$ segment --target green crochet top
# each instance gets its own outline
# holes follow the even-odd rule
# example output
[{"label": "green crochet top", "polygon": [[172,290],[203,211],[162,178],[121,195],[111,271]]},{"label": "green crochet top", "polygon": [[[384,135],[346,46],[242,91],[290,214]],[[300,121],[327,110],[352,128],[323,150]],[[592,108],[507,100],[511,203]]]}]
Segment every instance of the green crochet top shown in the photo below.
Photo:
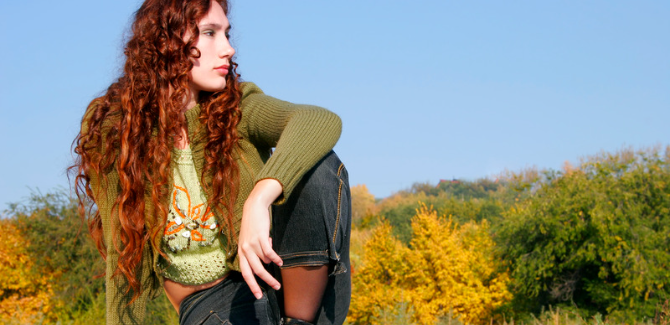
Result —
[{"label": "green crochet top", "polygon": [[169,259],[159,256],[157,271],[160,275],[173,281],[188,285],[196,285],[211,282],[222,277],[226,272],[226,256],[223,245],[225,238],[214,214],[207,206],[206,196],[200,184],[194,164],[190,148],[181,150],[174,148],[173,153],[173,187],[171,195],[168,215],[161,248]]},{"label": "green crochet top", "polygon": [[[243,204],[258,180],[270,178],[278,180],[282,184],[283,192],[275,204],[282,204],[306,172],[333,148],[341,132],[341,120],[337,115],[320,107],[294,104],[265,95],[257,86],[251,83],[242,83],[241,120],[237,127],[240,139],[233,155],[239,167],[239,187],[234,209],[234,223],[235,233],[239,232]],[[141,284],[141,295],[131,303],[132,293],[124,276],[112,277],[117,267],[119,253],[114,245],[113,236],[118,237],[120,227],[114,203],[120,189],[119,177],[115,169],[106,174],[106,181],[98,175],[89,175],[97,207],[101,216],[106,247],[106,288],[107,324],[143,324],[147,300],[161,294],[163,277],[159,275],[158,258],[161,254],[152,250],[152,245],[146,244],[137,276]],[[204,151],[207,137],[206,128],[199,122],[201,108],[197,106],[185,112],[192,156],[197,178],[201,179],[205,162]],[[235,245],[225,248],[225,254],[229,257],[227,264],[229,270],[239,270]],[[152,217],[154,209],[149,193],[145,198],[145,214]],[[203,175],[207,185],[211,184],[211,174]],[[108,143],[103,122],[103,144]],[[89,109],[83,121],[93,110]],[[169,206],[169,196],[164,205]],[[158,241],[153,247],[161,247]],[[95,149],[105,152],[104,147]],[[270,157],[272,147],[276,148]],[[97,104],[95,100],[89,108]],[[82,129],[87,127],[83,122]],[[173,184],[171,178],[168,184]],[[202,186],[207,189],[212,186]]]}]

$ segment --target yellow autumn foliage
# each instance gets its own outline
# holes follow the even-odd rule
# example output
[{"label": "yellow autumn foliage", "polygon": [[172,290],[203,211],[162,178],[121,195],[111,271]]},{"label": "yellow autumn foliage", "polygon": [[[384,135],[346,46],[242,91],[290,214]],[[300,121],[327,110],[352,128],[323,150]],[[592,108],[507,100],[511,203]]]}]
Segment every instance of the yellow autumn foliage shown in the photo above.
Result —
[{"label": "yellow autumn foliage", "polygon": [[0,220],[0,267],[0,323],[7,324],[19,323],[17,324],[37,323],[47,315],[51,307],[49,302],[53,293],[49,282],[50,276],[43,274],[35,274],[33,270],[33,261],[27,252],[26,242],[17,228],[8,220]]},{"label": "yellow autumn foliage", "polygon": [[[409,248],[391,236],[391,226],[384,222],[374,230],[373,234],[365,246],[365,253],[362,264],[353,277],[354,291],[348,321],[353,324],[381,324],[382,315],[390,310],[398,314],[408,314],[413,324],[434,324],[451,313],[465,323],[472,324],[489,323],[495,309],[512,298],[506,286],[509,280],[507,273],[497,273],[493,252],[494,244],[488,233],[488,224],[471,222],[460,226],[451,220],[438,217],[436,212],[422,204],[412,220],[412,237]],[[396,309],[409,305],[411,312]]]},{"label": "yellow autumn foliage", "polygon": [[472,324],[488,323],[495,308],[511,298],[511,294],[507,291],[508,274],[497,274],[493,256],[493,242],[488,234],[488,225],[485,221],[481,223],[469,222],[460,227],[451,220],[438,218],[437,213],[423,205],[412,220],[413,237],[411,243],[412,249],[407,259],[412,266],[412,271],[407,277],[407,284],[412,287],[412,305],[414,309],[414,321],[419,324],[434,324],[438,317],[446,316],[450,310],[464,322]]},{"label": "yellow autumn foliage", "polygon": [[402,260],[408,255],[409,250],[391,235],[392,228],[388,223],[384,222],[374,229],[370,239],[365,243],[363,265],[353,274],[353,292],[351,305],[348,316],[348,321],[354,324],[383,324],[380,319],[382,313],[386,310],[393,309],[401,303],[410,301],[409,293],[405,292],[402,282],[409,270],[409,265]]},{"label": "yellow autumn foliage", "polygon": [[351,191],[352,218],[355,223],[367,216],[376,213],[375,199],[374,195],[370,193],[366,185],[364,184],[360,184],[351,187],[350,191]]}]

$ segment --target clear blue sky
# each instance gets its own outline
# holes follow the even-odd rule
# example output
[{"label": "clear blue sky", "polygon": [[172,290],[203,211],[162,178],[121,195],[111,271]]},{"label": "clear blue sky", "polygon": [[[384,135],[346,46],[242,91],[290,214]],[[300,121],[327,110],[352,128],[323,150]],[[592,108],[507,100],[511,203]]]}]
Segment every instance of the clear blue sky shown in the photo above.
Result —
[{"label": "clear blue sky", "polygon": [[[670,144],[670,1],[321,1],[305,0],[271,1],[234,0],[231,15],[233,41],[243,79],[257,83],[267,94],[290,101],[320,105],[340,114],[344,122],[343,134],[336,149],[347,166],[352,184],[366,184],[374,195],[381,198],[418,182],[436,182],[441,178],[475,179],[530,166],[557,169],[567,160],[577,162],[580,157],[630,146],[637,148]],[[3,1],[0,5],[0,103],[3,158],[0,162],[0,210],[27,197],[31,189],[46,192],[59,186],[68,187],[65,169],[71,162],[70,146],[88,101],[101,94],[116,77],[122,64],[123,39],[133,12],[141,5],[138,0],[92,1],[34,1]]]}]

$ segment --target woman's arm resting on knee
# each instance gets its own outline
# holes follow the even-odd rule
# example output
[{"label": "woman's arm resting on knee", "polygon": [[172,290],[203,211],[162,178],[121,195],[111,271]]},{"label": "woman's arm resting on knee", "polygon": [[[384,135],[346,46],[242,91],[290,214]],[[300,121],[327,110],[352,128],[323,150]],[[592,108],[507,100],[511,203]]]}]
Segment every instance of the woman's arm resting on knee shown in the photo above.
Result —
[{"label": "woman's arm resting on knee", "polygon": [[238,253],[241,273],[256,298],[261,298],[262,294],[261,290],[255,279],[254,274],[264,281],[273,288],[279,289],[280,283],[270,275],[264,267],[263,263],[268,263],[273,262],[281,267],[282,261],[273,249],[269,234],[271,222],[269,212],[269,207],[282,193],[282,185],[276,179],[264,179],[258,181],[244,204],[242,221],[240,228],[238,247]]},{"label": "woman's arm resting on knee", "polygon": [[256,180],[271,178],[277,180],[281,183],[283,192],[274,204],[282,204],[290,195],[303,176],[307,172],[334,147],[342,131],[342,121],[336,114],[323,108],[310,105],[295,104],[277,99],[266,95],[255,85],[251,83],[243,83],[243,96],[241,105],[244,124],[243,128],[256,148],[276,148],[270,158],[263,167],[256,175]]}]

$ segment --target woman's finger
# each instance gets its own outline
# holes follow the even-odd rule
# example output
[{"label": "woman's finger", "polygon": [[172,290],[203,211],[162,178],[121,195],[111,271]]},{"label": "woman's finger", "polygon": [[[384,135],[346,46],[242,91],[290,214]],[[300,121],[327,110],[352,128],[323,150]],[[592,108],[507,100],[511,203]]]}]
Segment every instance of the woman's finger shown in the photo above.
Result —
[{"label": "woman's finger", "polygon": [[[249,260],[249,265],[253,271],[253,273],[257,276],[263,281],[276,290],[280,289],[280,283],[266,270],[264,266],[261,262],[257,257],[256,259]],[[254,278],[254,282],[257,286],[255,279]]]},{"label": "woman's finger", "polygon": [[262,294],[255,278],[254,274],[277,291],[280,287],[280,283],[266,270],[264,265],[261,262],[261,257],[248,246],[244,247],[239,250],[240,256],[240,270],[243,271],[243,276],[252,291],[257,298]]},{"label": "woman's finger", "polygon": [[260,299],[262,296],[262,292],[258,284],[255,279],[254,274],[246,258],[242,252],[239,252],[239,256],[240,270],[243,277],[256,299]]},{"label": "woman's finger", "polygon": [[263,253],[265,258],[263,259],[265,263],[269,263],[272,262],[281,267],[283,264],[283,262],[279,255],[273,250],[272,245],[272,238],[268,238],[267,242],[266,240],[261,242]]},{"label": "woman's finger", "polygon": [[269,258],[265,252],[264,247],[267,247],[267,245],[263,243],[263,240],[259,238],[260,239],[255,239],[251,242],[256,244],[247,243],[249,244],[242,244],[240,248],[243,253],[251,260],[251,256],[256,256],[261,259],[263,263],[268,264],[274,261],[270,257]]}]

